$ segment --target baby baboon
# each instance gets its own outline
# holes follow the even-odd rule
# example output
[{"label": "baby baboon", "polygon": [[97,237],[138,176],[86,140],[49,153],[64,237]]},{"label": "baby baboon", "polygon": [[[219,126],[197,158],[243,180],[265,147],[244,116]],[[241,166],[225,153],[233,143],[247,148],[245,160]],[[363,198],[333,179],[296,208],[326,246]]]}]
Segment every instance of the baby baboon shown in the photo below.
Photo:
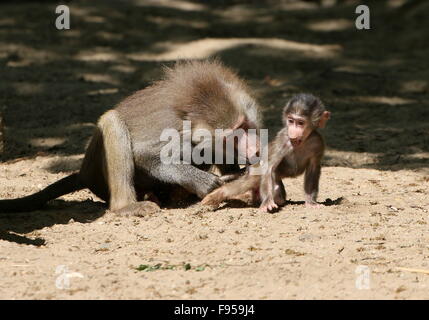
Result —
[{"label": "baby baboon", "polygon": [[[330,115],[321,101],[311,94],[298,94],[291,99],[284,108],[282,117],[284,126],[278,133],[276,137],[263,152],[268,152],[268,156],[261,159],[268,159],[268,163],[261,162],[251,166],[245,175],[215,190],[203,199],[202,204],[217,207],[223,201],[252,190],[253,200],[261,203],[260,210],[266,212],[273,211],[286,203],[286,192],[282,180],[286,177],[295,177],[305,172],[304,183],[306,205],[316,207],[320,205],[316,202],[318,191],[319,181],[321,170],[321,160],[323,156],[325,147],[323,138],[317,129],[325,127]],[[262,169],[262,175],[252,175],[252,167]]]}]

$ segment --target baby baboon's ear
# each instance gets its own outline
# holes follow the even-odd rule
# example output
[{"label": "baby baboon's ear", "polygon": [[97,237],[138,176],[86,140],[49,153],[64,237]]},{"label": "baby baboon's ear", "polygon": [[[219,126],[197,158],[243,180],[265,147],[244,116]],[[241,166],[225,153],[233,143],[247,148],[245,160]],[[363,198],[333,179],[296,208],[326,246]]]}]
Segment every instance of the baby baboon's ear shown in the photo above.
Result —
[{"label": "baby baboon's ear", "polygon": [[324,111],[319,121],[318,128],[323,128],[325,127],[327,122],[330,118],[331,113],[328,111]]}]

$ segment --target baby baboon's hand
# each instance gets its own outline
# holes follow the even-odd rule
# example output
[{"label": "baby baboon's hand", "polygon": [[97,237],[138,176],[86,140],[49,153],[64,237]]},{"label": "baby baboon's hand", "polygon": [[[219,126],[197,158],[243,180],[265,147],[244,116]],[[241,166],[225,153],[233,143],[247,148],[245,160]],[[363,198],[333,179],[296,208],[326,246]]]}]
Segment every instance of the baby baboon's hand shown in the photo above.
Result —
[{"label": "baby baboon's hand", "polygon": [[201,202],[202,205],[209,206],[213,208],[217,208],[224,199],[223,198],[223,194],[221,188],[212,192],[206,196],[205,196]]}]

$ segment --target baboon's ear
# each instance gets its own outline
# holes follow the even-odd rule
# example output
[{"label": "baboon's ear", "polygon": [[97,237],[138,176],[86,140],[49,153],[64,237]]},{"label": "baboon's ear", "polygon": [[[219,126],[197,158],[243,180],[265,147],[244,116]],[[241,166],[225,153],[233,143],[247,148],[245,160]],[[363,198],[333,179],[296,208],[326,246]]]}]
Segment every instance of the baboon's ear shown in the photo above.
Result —
[{"label": "baboon's ear", "polygon": [[331,113],[328,111],[324,111],[319,121],[318,127],[320,128],[324,128],[325,127],[327,122],[330,118]]}]

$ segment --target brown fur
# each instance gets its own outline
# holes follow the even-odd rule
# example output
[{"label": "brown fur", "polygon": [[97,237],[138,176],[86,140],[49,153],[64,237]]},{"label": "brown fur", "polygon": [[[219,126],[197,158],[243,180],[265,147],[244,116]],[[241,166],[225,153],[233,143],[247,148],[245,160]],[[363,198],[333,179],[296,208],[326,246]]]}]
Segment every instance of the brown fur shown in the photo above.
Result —
[{"label": "brown fur", "polygon": [[[32,202],[33,197],[27,197],[25,203],[20,199],[0,201],[0,212],[31,210],[42,205],[49,200],[71,191],[88,188],[108,203],[112,210],[127,213],[128,207],[133,211],[138,205],[138,200],[144,198],[144,194],[163,192],[180,187],[201,198],[224,183],[219,177],[207,171],[210,165],[178,164],[167,165],[160,162],[160,152],[165,143],[159,140],[163,129],[170,128],[182,131],[183,120],[191,120],[193,128],[202,127],[212,131],[216,129],[259,128],[260,122],[258,107],[245,84],[237,75],[217,61],[178,62],[173,68],[166,68],[163,79],[123,100],[116,108],[102,115],[86,152],[80,172],[64,182],[64,189],[59,181],[54,188],[47,188],[37,202]],[[218,166],[221,173],[233,173],[239,170],[238,164]]]},{"label": "brown fur", "polygon": [[[235,197],[246,192],[251,191],[254,196],[254,201],[261,201],[261,211],[272,211],[285,204],[286,200],[286,192],[283,184],[282,179],[286,177],[295,177],[305,173],[304,184],[304,188],[306,196],[306,203],[310,205],[316,205],[320,173],[321,167],[320,163],[324,153],[325,146],[323,138],[312,124],[316,121],[312,116],[318,120],[324,119],[323,126],[329,117],[319,99],[316,105],[312,107],[315,109],[312,113],[305,114],[303,102],[308,101],[304,99],[298,99],[299,103],[295,104],[293,109],[290,109],[290,103],[287,104],[283,113],[283,120],[285,127],[278,133],[276,137],[268,146],[266,152],[268,152],[268,163],[258,163],[253,165],[253,169],[262,168],[262,175],[251,175],[249,170],[247,174],[237,180],[227,184],[212,192],[203,199],[202,204],[211,206],[215,208],[219,206],[221,202]],[[292,147],[288,132],[287,116],[292,112],[306,117],[307,125],[303,130],[311,130],[304,141],[297,147]]]}]

